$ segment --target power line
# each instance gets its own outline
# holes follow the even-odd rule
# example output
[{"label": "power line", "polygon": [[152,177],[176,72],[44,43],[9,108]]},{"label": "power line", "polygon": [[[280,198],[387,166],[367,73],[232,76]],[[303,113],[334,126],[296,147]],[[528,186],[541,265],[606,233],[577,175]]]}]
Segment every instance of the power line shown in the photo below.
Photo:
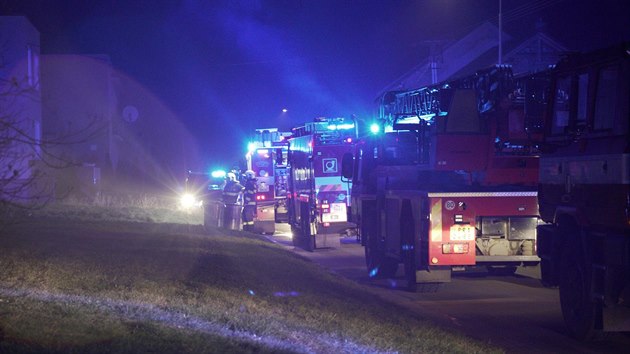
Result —
[{"label": "power line", "polygon": [[[567,0],[535,0],[510,10],[502,12],[502,23],[511,22],[523,17],[537,13],[544,9]],[[461,33],[468,33],[473,29],[478,27],[482,24],[489,21],[498,22],[498,14],[471,25],[462,28]]]},{"label": "power line", "polygon": [[503,22],[510,22],[526,16],[528,16],[538,12],[548,7],[549,7],[557,4],[565,0],[541,0],[529,3],[528,3],[507,12],[503,14]]}]

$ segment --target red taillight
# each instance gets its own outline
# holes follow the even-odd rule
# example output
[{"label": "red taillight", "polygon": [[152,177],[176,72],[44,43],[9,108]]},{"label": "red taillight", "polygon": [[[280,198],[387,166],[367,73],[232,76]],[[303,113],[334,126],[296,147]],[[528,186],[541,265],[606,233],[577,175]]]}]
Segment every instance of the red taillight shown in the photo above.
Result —
[{"label": "red taillight", "polygon": [[261,201],[266,199],[265,195],[257,195],[256,198],[256,200]]}]

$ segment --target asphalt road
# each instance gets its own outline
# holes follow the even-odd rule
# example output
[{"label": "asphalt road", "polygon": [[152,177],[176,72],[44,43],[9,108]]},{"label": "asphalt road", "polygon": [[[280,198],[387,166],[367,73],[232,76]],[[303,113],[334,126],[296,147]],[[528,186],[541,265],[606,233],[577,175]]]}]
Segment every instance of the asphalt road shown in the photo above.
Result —
[{"label": "asphalt road", "polygon": [[364,262],[363,247],[351,238],[344,239],[339,247],[318,249],[314,253],[293,247],[287,225],[279,224],[275,234],[270,239],[334,272],[366,286],[366,290],[381,296],[385,300],[392,301],[423,317],[428,318],[446,327],[454,329],[468,336],[503,347],[508,353],[626,353],[630,351],[630,335],[618,333],[606,333],[589,342],[576,341],[566,335],[561,313],[557,289],[548,289],[540,286],[538,267],[519,269],[516,275],[504,276],[489,275],[483,270],[455,274],[451,283],[445,284],[435,293],[411,293],[404,290],[402,276],[396,278],[375,280],[368,277]]}]

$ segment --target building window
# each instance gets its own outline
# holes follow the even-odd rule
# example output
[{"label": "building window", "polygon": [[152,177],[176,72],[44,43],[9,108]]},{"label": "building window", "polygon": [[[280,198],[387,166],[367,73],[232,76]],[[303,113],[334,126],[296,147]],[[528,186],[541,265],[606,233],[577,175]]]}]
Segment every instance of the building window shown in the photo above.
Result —
[{"label": "building window", "polygon": [[603,68],[598,74],[597,91],[595,101],[594,124],[594,130],[605,130],[613,128],[614,120],[616,109],[618,78],[618,68],[614,67]]},{"label": "building window", "polygon": [[553,124],[551,128],[553,135],[564,134],[569,124],[570,105],[569,107],[570,99],[571,77],[564,77],[557,80],[556,95],[553,110]]},{"label": "building window", "polygon": [[589,74],[580,74],[578,77],[578,91],[577,116],[576,123],[578,130],[582,131],[586,125],[587,119],[588,90]]},{"label": "building window", "polygon": [[28,81],[29,85],[39,91],[39,79],[40,63],[40,59],[38,47],[30,45],[27,46],[28,66]]}]

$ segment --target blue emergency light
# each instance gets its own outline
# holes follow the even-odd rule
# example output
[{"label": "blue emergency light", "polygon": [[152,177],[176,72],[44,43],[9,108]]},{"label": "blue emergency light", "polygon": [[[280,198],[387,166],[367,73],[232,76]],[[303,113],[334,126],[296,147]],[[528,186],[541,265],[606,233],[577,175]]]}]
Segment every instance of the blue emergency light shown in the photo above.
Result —
[{"label": "blue emergency light", "polygon": [[380,125],[377,123],[372,123],[370,127],[370,132],[373,134],[379,134],[380,130]]},{"label": "blue emergency light", "polygon": [[211,176],[214,178],[224,178],[226,176],[226,172],[223,170],[216,170],[211,172]]}]

